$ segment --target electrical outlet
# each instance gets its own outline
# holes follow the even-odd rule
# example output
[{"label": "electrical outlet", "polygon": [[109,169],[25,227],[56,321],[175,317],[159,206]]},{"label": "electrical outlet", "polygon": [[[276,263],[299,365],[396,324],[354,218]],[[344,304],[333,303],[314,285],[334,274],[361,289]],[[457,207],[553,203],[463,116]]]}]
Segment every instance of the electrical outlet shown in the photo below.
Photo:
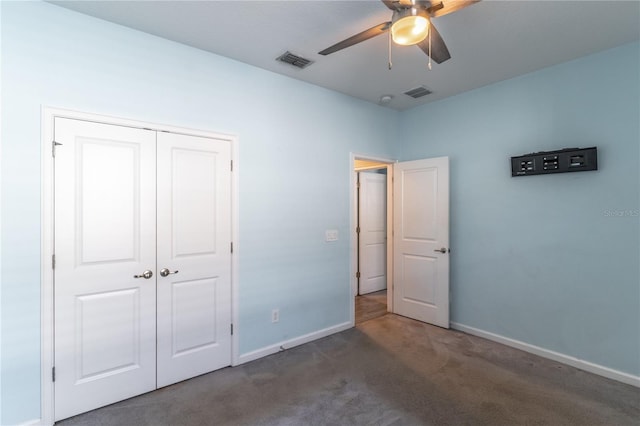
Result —
[{"label": "electrical outlet", "polygon": [[272,323],[277,323],[279,320],[279,309],[273,309],[272,312],[272,318],[271,316]]}]

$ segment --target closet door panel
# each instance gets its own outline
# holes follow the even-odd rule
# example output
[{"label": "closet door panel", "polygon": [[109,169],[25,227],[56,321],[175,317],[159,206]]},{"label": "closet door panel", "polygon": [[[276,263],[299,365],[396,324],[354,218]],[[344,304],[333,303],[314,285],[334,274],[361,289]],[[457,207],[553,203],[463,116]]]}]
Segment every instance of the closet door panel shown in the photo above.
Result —
[{"label": "closet door panel", "polygon": [[55,118],[56,153],[55,160],[55,267],[54,271],[55,345],[55,419],[59,420],[155,389],[156,385],[156,301],[155,278],[133,278],[147,270],[154,271],[156,259],[156,206],[155,193],[156,173],[155,132],[78,120]]},{"label": "closet door panel", "polygon": [[231,315],[231,186],[230,173],[231,149],[229,141],[169,133],[158,133],[158,272],[166,270],[164,276],[158,277],[158,387],[164,386],[230,365],[231,361],[231,339],[230,335]]}]

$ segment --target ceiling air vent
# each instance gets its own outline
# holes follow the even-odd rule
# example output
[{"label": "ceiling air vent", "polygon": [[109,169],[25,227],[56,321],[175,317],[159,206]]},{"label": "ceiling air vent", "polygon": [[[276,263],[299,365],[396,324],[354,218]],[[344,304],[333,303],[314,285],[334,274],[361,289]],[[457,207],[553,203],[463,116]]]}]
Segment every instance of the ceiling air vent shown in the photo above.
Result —
[{"label": "ceiling air vent", "polygon": [[299,56],[292,53],[287,51],[275,60],[282,62],[292,65],[298,68],[303,69],[312,64],[314,61]]},{"label": "ceiling air vent", "polygon": [[420,87],[415,88],[403,93],[405,94],[416,99],[430,94],[433,93],[431,90],[424,86],[420,86]]}]

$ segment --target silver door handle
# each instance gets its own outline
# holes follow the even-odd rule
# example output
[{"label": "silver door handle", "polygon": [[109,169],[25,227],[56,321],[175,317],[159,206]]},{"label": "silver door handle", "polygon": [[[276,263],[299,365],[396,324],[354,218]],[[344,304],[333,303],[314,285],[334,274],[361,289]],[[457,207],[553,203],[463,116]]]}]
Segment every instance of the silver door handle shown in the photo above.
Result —
[{"label": "silver door handle", "polygon": [[137,278],[142,278],[149,279],[153,276],[153,272],[150,270],[145,270],[142,275],[134,275],[134,278],[139,279]]},{"label": "silver door handle", "polygon": [[447,249],[443,247],[444,248],[436,249],[435,248],[434,252],[439,252],[445,254],[443,253],[447,253]]},{"label": "silver door handle", "polygon": [[163,268],[160,272],[160,275],[163,277],[165,277],[171,274],[176,274],[180,271],[176,270],[172,272],[167,268]]}]

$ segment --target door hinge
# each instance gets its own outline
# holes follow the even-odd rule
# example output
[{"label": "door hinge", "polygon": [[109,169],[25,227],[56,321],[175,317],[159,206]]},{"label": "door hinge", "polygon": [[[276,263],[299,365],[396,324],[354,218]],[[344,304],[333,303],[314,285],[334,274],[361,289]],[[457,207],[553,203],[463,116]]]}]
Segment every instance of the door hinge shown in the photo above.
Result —
[{"label": "door hinge", "polygon": [[231,160],[230,163],[230,171],[233,172],[233,160]]},{"label": "door hinge", "polygon": [[52,367],[52,381],[55,382],[55,367]]},{"label": "door hinge", "polygon": [[359,180],[356,185],[357,189],[360,189],[360,185],[361,187]]},{"label": "door hinge", "polygon": [[230,252],[233,253],[233,242],[231,242],[230,245]]},{"label": "door hinge", "polygon": [[356,278],[358,278],[359,279],[361,275],[359,271],[356,273]]},{"label": "door hinge", "polygon": [[358,233],[359,235],[360,231],[360,227],[358,226],[356,229],[356,233]]},{"label": "door hinge", "polygon": [[53,254],[52,257],[52,269],[55,269],[56,263],[55,254]]},{"label": "door hinge", "polygon": [[230,324],[231,334],[232,336],[234,333],[234,329],[233,324]]},{"label": "door hinge", "polygon": [[52,158],[53,156],[55,159],[56,147],[57,146],[63,145],[62,144],[55,141],[52,141]]}]

